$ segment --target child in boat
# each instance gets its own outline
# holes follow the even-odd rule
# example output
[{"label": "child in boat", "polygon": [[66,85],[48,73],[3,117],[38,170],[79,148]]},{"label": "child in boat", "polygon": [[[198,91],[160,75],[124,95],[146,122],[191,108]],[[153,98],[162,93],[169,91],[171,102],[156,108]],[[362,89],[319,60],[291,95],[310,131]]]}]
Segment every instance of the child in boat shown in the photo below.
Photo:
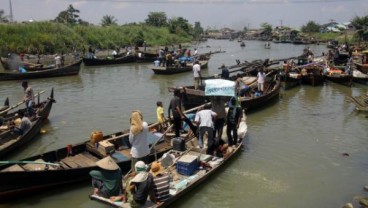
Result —
[{"label": "child in boat", "polygon": [[164,114],[163,105],[161,101],[157,101],[156,106],[157,104],[156,114],[157,112],[157,120],[159,124],[159,128],[158,130],[159,132],[163,132],[166,127],[165,124],[165,119]]}]

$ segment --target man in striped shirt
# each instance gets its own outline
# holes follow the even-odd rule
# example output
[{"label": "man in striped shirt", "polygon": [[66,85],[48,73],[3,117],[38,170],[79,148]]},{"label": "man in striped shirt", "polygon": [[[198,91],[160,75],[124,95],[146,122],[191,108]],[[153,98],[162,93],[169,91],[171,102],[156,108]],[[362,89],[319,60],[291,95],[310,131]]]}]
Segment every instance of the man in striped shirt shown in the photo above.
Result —
[{"label": "man in striped shirt", "polygon": [[170,178],[168,174],[166,173],[164,173],[164,169],[161,165],[160,163],[155,161],[155,162],[152,163],[150,172],[154,177],[154,190],[155,194],[156,202],[159,203],[166,201],[170,196],[169,191],[169,186]]}]

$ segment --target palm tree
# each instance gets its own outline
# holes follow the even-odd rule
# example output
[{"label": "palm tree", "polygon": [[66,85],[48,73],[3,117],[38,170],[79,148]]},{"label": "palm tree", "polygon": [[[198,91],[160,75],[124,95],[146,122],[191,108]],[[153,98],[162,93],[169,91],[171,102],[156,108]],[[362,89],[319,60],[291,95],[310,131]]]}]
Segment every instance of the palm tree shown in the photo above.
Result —
[{"label": "palm tree", "polygon": [[102,26],[117,25],[117,20],[114,16],[110,15],[106,15],[102,17],[101,24]]}]

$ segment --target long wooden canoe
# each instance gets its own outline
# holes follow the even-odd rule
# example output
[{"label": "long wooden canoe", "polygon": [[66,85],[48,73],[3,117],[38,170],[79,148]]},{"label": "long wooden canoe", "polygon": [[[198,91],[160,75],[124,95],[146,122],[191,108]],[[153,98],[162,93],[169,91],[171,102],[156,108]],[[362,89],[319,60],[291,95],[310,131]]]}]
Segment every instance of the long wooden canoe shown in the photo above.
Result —
[{"label": "long wooden canoe", "polygon": [[[276,100],[279,96],[281,85],[280,78],[274,78],[269,77],[265,84],[265,92],[261,96],[243,97],[240,98],[241,106],[247,109],[247,112],[267,106],[272,103],[272,101]],[[182,102],[185,109],[189,109],[203,104],[209,102],[209,98],[205,96],[205,91],[204,93],[205,87],[200,85],[199,89],[195,90],[193,86],[189,86],[187,87],[178,87],[169,89],[170,92],[174,89],[180,89],[181,92]],[[246,84],[250,84],[252,88],[256,88],[256,83],[252,82],[253,83],[248,83],[243,79]],[[277,71],[271,71],[268,73],[272,74]],[[245,79],[249,79],[252,77],[245,77]]]},{"label": "long wooden canoe", "polygon": [[75,63],[62,67],[58,68],[54,67],[55,68],[37,70],[24,72],[25,73],[17,72],[1,72],[0,75],[0,81],[11,80],[33,79],[42,78],[56,77],[61,76],[65,76],[76,75],[80,72],[82,60],[80,60]]},{"label": "long wooden canoe", "polygon": [[114,58],[83,58],[83,63],[87,66],[94,66],[107,65],[122,64],[127,63],[131,63],[136,62],[136,56],[134,55],[126,55],[126,56]]},{"label": "long wooden canoe", "polygon": [[[4,116],[4,123],[0,131],[0,158],[14,151],[23,146],[27,143],[34,139],[35,136],[39,134],[44,121],[48,118],[50,112],[53,104],[55,102],[53,88],[50,95],[46,100],[42,102],[38,99],[38,103],[34,106],[34,110],[38,116],[30,118],[32,122],[32,127],[26,132],[23,135],[19,136],[10,129],[8,125],[12,122],[18,117],[16,112],[10,113]],[[25,107],[23,110],[21,111],[26,111]]]},{"label": "long wooden canoe", "polygon": [[[90,171],[98,168],[95,163],[108,155],[111,155],[124,173],[129,172],[131,165],[131,159],[130,150],[131,146],[129,142],[129,129],[104,136],[98,144],[92,143],[89,138],[86,141],[47,152],[17,161],[10,161],[6,164],[0,167],[0,201],[5,201],[17,197],[36,193],[42,190],[67,184],[88,180]],[[157,129],[158,123],[155,123],[149,126],[150,132],[148,141],[150,145],[154,145],[149,156],[149,160],[152,161],[157,157],[172,149],[171,139],[176,135],[172,133],[167,133],[161,138],[161,133],[155,133],[155,129]],[[0,163],[7,163],[7,161],[0,161]],[[160,141],[155,146],[154,144],[160,139]]]},{"label": "long wooden canoe", "polygon": [[[166,67],[156,66],[152,68],[152,69],[155,74],[166,75],[170,75],[179,73],[188,72],[193,70],[193,64],[188,64],[184,66],[174,66]],[[199,61],[199,63],[201,65],[201,69],[207,69],[208,65],[208,60],[203,60]]]},{"label": "long wooden canoe", "polygon": [[[238,154],[241,152],[242,146],[242,140],[246,134],[242,134],[243,136],[239,137],[238,145],[228,148],[227,153],[223,157],[219,157],[205,154],[205,150],[202,150],[196,147],[197,140],[195,139],[186,143],[187,150],[182,152],[172,151],[170,153],[176,157],[173,164],[165,168],[165,172],[173,177],[173,180],[170,185],[170,195],[169,199],[159,204],[155,204],[148,200],[144,207],[151,208],[167,207],[175,202],[180,200],[184,195],[190,191],[194,191],[194,188],[204,183],[209,178],[213,176],[234,158]],[[126,208],[130,207],[129,202],[115,201],[96,195],[89,195],[90,199],[113,207],[122,208]],[[183,163],[184,158],[194,162],[188,163]],[[245,120],[241,126],[246,128]],[[239,127],[238,134],[242,131]]]}]

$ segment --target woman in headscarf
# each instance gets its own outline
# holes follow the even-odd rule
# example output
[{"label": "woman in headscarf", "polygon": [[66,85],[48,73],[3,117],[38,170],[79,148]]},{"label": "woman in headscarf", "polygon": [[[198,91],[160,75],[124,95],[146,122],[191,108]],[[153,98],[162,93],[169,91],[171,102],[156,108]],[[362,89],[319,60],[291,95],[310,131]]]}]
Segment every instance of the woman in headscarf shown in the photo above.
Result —
[{"label": "woman in headscarf", "polygon": [[134,170],[135,164],[136,162],[141,161],[148,163],[148,157],[147,157],[150,152],[150,151],[148,143],[148,126],[147,122],[143,121],[143,119],[142,115],[140,111],[132,111],[130,121],[130,128],[129,141],[132,145],[131,149],[131,153],[132,157],[131,160],[131,164],[132,170]]}]

